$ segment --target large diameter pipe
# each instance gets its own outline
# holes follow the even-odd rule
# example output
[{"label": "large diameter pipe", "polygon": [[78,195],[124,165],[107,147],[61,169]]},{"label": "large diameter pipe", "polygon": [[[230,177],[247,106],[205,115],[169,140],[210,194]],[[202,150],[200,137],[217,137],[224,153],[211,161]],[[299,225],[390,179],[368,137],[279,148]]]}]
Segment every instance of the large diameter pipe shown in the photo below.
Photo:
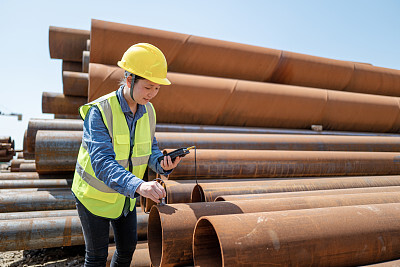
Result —
[{"label": "large diameter pipe", "polygon": [[246,182],[240,181],[236,182],[204,183],[200,183],[193,188],[192,197],[192,202],[198,202],[202,201],[211,202],[215,200],[218,196],[229,195],[266,193],[289,192],[304,191],[323,190],[352,188],[375,187],[400,186],[400,176],[367,176],[363,177],[336,177],[326,178],[304,179],[280,180],[265,180]]},{"label": "large diameter pipe", "polygon": [[83,131],[83,121],[74,119],[30,119],[28,123],[27,132],[27,150],[31,153],[35,153],[35,145],[36,135],[38,130],[46,130],[69,131]]},{"label": "large diameter pipe", "polygon": [[231,195],[225,195],[217,197],[214,201],[235,201],[244,200],[267,199],[283,198],[294,197],[321,196],[332,195],[353,194],[370,193],[379,192],[383,193],[390,192],[400,192],[400,186],[390,186],[388,187],[376,187],[354,188],[341,189],[321,190],[307,191],[287,192],[269,193],[253,194]]},{"label": "large diameter pipe", "polygon": [[67,71],[63,71],[62,75],[63,79],[63,91],[64,95],[68,96],[72,96],[87,97],[88,95],[88,75],[87,73],[77,72]]},{"label": "large diameter pipe", "polygon": [[74,172],[80,144],[77,140],[81,140],[82,136],[82,132],[78,131],[72,131],[68,132],[68,135],[62,134],[61,136],[56,134],[58,132],[50,131],[38,131],[36,135],[35,150],[36,171],[41,174],[60,172]]},{"label": "large diameter pipe", "polygon": [[199,220],[194,231],[193,252],[195,266],[249,266],[264,265],[287,266],[356,266],[388,260],[398,259],[400,255],[400,203],[391,203],[389,204],[374,204],[358,206],[337,207],[257,213],[214,216],[205,216]]},{"label": "large diameter pipe", "polygon": [[90,39],[90,31],[86,30],[83,30],[50,26],[49,29],[49,44],[50,58],[57,59],[62,59],[68,61],[78,62],[82,62],[82,51],[86,50],[86,45],[87,39]]},{"label": "large diameter pipe", "polygon": [[[388,132],[398,133],[400,128],[400,118],[399,97],[393,97],[327,90],[303,87],[300,89],[296,86],[209,77],[177,73],[169,73],[168,78],[173,82],[171,86],[163,87],[152,101],[158,112],[157,117],[157,122],[168,123],[239,126],[282,128],[308,129],[313,125],[322,125],[325,130],[345,131]],[[91,63],[89,71],[89,102],[118,88],[118,82],[123,75],[123,71],[121,68]]]},{"label": "large diameter pipe", "polygon": [[240,201],[205,203],[175,204],[164,206],[154,206],[151,211],[149,218],[149,227],[148,238],[150,254],[153,266],[163,266],[192,265],[192,238],[197,220],[203,216],[264,212],[287,210],[307,209],[327,207],[390,203],[400,203],[400,197],[399,190],[398,192],[376,193],[354,194],[341,195],[297,197]]},{"label": "large diameter pipe", "polygon": [[[81,223],[78,216],[66,216],[64,217],[54,217],[38,218],[7,220],[0,220],[0,251],[23,250],[65,246],[82,245],[84,244],[84,240]],[[147,228],[148,214],[139,214],[137,216],[138,227],[137,231],[139,240],[147,240]],[[110,231],[110,239],[113,239],[113,231]]]},{"label": "large diameter pipe", "polygon": [[[156,133],[156,137],[160,148],[185,147],[195,145],[198,149],[199,168],[202,168],[203,158],[207,158],[211,155],[207,155],[202,153],[212,153],[211,157],[217,160],[217,154],[208,149],[214,148],[227,149],[247,149],[260,150],[264,149],[273,150],[277,149],[282,150],[317,150],[370,151],[400,151],[399,141],[400,137],[344,136],[276,135],[272,134],[232,134],[204,133],[200,134],[190,133]],[[40,130],[37,134],[36,149],[36,170],[40,173],[48,173],[60,171],[74,171],[77,157],[82,138],[82,131],[44,131]],[[191,156],[184,159],[181,164],[187,164],[185,168],[194,168]],[[181,167],[177,167],[178,172],[174,172],[171,177],[181,177]],[[239,152],[241,159],[246,160],[246,156],[242,155],[248,151]],[[224,153],[238,153],[238,150],[232,152],[226,151],[221,151]],[[242,175],[254,175],[250,174],[242,173]],[[220,157],[216,162],[223,160]],[[229,156],[223,156],[226,160]],[[288,156],[287,160],[292,159]],[[208,150],[199,150],[203,148]],[[197,174],[201,175],[201,171]]]},{"label": "large diameter pipe", "polygon": [[0,212],[12,212],[35,211],[51,210],[64,209],[73,209],[75,206],[75,199],[72,193],[68,188],[64,191],[41,191],[29,193],[25,192],[21,193],[0,195]]},{"label": "large diameter pipe", "polygon": [[191,153],[185,157],[169,176],[169,179],[192,179],[195,175],[195,169],[197,169],[197,177],[202,179],[213,178],[258,178],[291,177],[342,176],[373,175],[395,175],[400,174],[399,153],[381,152],[370,153],[364,152],[311,151],[257,150],[226,150],[198,149],[196,167],[194,162],[195,153]]},{"label": "large diameter pipe", "polygon": [[49,92],[42,92],[42,112],[45,113],[61,114],[74,115],[79,115],[78,110],[79,107],[87,103],[87,98],[85,97],[69,96],[65,96],[64,94]]},{"label": "large diameter pipe", "polygon": [[55,179],[37,180],[33,179],[31,180],[0,180],[0,189],[24,188],[69,188],[72,184],[72,179]]},{"label": "large diameter pipe", "polygon": [[325,135],[321,136],[288,134],[284,135],[280,134],[261,134],[207,133],[185,133],[157,132],[156,136],[160,149],[195,146],[199,149],[226,149],[249,150],[292,150],[315,151],[365,151],[396,152],[400,152],[400,137],[384,137],[362,136],[329,136]]},{"label": "large diameter pipe", "polygon": [[341,90],[373,94],[379,94],[399,96],[400,82],[400,71],[378,67],[367,64],[347,61],[343,61],[260,47],[172,32],[97,20],[92,20],[91,37],[91,54],[90,62],[113,65],[120,59],[125,51],[133,44],[139,42],[148,42],[155,45],[161,49],[166,57],[170,71],[177,72],[237,79],[279,83],[335,90]]}]

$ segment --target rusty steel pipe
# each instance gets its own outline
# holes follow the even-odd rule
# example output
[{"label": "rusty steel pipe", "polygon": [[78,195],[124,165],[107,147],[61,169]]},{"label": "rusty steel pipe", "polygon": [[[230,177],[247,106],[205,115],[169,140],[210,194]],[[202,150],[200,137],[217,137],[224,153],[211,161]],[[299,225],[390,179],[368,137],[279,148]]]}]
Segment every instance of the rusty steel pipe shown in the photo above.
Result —
[{"label": "rusty steel pipe", "polygon": [[[164,180],[163,188],[165,188],[166,194],[165,202],[168,204],[183,203],[189,203],[193,200],[191,199],[193,190],[196,185],[196,180]],[[197,182],[202,184],[205,183],[214,183],[239,181],[243,181],[250,182],[260,180],[258,179],[209,179],[207,180],[198,180]],[[149,199],[140,196],[140,206],[144,212],[150,212],[152,206],[157,204]],[[154,179],[149,180],[149,181],[153,180]]]},{"label": "rusty steel pipe", "polygon": [[50,26],[49,29],[49,44],[50,58],[55,59],[62,59],[66,61],[82,62],[82,51],[86,49],[87,39],[90,39],[90,31],[86,30],[83,30]]},{"label": "rusty steel pipe", "polygon": [[88,95],[88,75],[87,73],[77,72],[68,71],[64,71],[62,72],[63,82],[63,92],[65,96],[70,96],[87,97]]},{"label": "rusty steel pipe", "polygon": [[69,131],[67,135],[63,134],[59,135],[57,131],[38,131],[36,135],[35,150],[36,171],[41,174],[46,174],[58,172],[72,172],[74,171],[81,141],[77,141],[82,139],[82,131]]},{"label": "rusty steel pipe", "polygon": [[33,180],[0,180],[0,189],[24,188],[69,188],[72,184],[72,179],[47,179],[43,180],[39,179],[40,180],[31,179]]},{"label": "rusty steel pipe", "polygon": [[[172,86],[163,87],[152,101],[157,110],[157,121],[164,123],[194,124],[281,128],[308,129],[313,125],[322,125],[325,130],[345,131],[386,132],[398,133],[400,129],[400,116],[399,97],[394,97],[354,93],[302,87],[301,90],[296,86],[228,79],[176,73],[168,73],[168,77],[172,83]],[[89,71],[89,102],[118,88],[118,83],[123,74],[123,70],[121,68],[91,63]]]},{"label": "rusty steel pipe", "polygon": [[82,70],[82,63],[80,62],[67,61],[63,60],[62,63],[62,72],[66,71],[81,72]]},{"label": "rusty steel pipe", "polygon": [[26,219],[38,218],[55,217],[77,216],[78,216],[77,209],[70,209],[68,210],[52,210],[34,211],[14,212],[0,213],[0,220],[7,220]]},{"label": "rusty steel pipe", "polygon": [[0,189],[0,194],[5,195],[5,194],[9,194],[24,193],[22,192],[29,193],[38,192],[49,191],[47,192],[62,191],[68,190],[70,189],[66,187],[62,188],[62,187],[60,188],[18,188],[4,189]]},{"label": "rusty steel pipe", "polygon": [[198,133],[185,133],[157,132],[156,136],[160,149],[195,146],[199,149],[228,149],[251,150],[293,150],[316,151],[361,151],[400,152],[400,137],[383,137],[361,136],[331,136],[293,135],[289,134],[285,135],[277,134],[256,134]]},{"label": "rusty steel pipe", "polygon": [[192,197],[192,202],[199,202],[203,201],[210,202],[214,201],[219,196],[246,194],[273,193],[282,192],[310,191],[317,190],[342,189],[349,188],[377,187],[400,186],[400,176],[365,176],[363,177],[335,177],[325,178],[303,179],[279,180],[263,180],[247,182],[240,181],[236,182],[204,183],[200,183],[193,188]]},{"label": "rusty steel pipe", "polygon": [[34,160],[18,159],[14,159],[12,160],[11,161],[11,169],[10,167],[11,172],[18,172],[20,171],[20,167],[21,163],[32,163],[36,162]]},{"label": "rusty steel pipe", "polygon": [[356,206],[337,207],[244,214],[209,216],[202,217],[196,225],[194,233],[193,248],[194,262],[196,266],[251,266],[264,265],[287,266],[356,266],[400,258],[400,203],[391,203],[389,204],[375,204]]},{"label": "rusty steel pipe", "polygon": [[[299,151],[269,150],[229,150],[197,149],[197,175],[198,179],[217,178],[262,178],[287,177],[341,176],[382,175],[395,175],[400,174],[399,153],[381,152],[349,152],[327,151]],[[194,153],[189,153],[169,176],[169,179],[193,179],[195,174]]]},{"label": "rusty steel pipe", "polygon": [[19,168],[19,172],[35,172],[36,170],[36,163],[32,162],[34,163],[21,163]]},{"label": "rusty steel pipe", "polygon": [[[88,73],[89,71],[90,55],[90,51],[83,51],[82,54],[82,70],[80,70],[84,73]],[[87,89],[86,87],[86,93],[87,91],[88,87]]]},{"label": "rusty steel pipe", "polygon": [[[84,240],[82,232],[82,227],[78,216],[65,216],[63,217],[52,217],[38,218],[7,220],[0,220],[0,251],[35,249],[43,248],[67,246],[80,245],[84,244]],[[137,216],[137,231],[139,240],[147,240],[147,228],[148,214],[139,213]],[[113,239],[113,232],[111,229],[110,234],[110,240]]]},{"label": "rusty steel pipe", "polygon": [[240,201],[206,203],[176,204],[165,206],[154,206],[151,211],[149,218],[148,230],[148,238],[150,254],[153,266],[163,266],[192,265],[192,238],[197,220],[203,216],[265,212],[287,210],[307,209],[329,207],[373,204],[394,203],[400,203],[400,193],[398,191],[382,194],[381,192],[357,194],[318,196],[295,197],[271,199],[263,199]]},{"label": "rusty steel pipe", "polygon": [[340,90],[372,94],[377,94],[400,96],[400,71],[396,70],[373,66],[369,64],[331,59],[243,44],[166,31],[98,20],[92,20],[91,35],[91,55],[90,62],[95,63],[114,65],[131,45],[138,42],[148,42],[155,45],[163,51],[168,63],[169,70],[175,72],[248,80],[279,83],[334,90]]},{"label": "rusty steel pipe", "polygon": [[72,179],[74,175],[68,174],[58,174],[40,175],[39,173],[35,172],[11,172],[9,173],[0,173],[0,180],[19,180],[38,179],[54,179],[59,178],[57,179],[64,178],[68,178]]},{"label": "rusty steel pipe", "polygon": [[[292,135],[258,134],[229,134],[207,133],[160,133],[156,132],[156,137],[160,148],[181,147],[195,145],[197,148],[247,149],[259,150],[264,149],[273,150],[277,149],[282,150],[328,150],[359,151],[400,151],[400,138],[396,137],[348,136],[324,136]],[[44,131],[40,130],[37,136],[38,143],[36,145],[40,151],[36,153],[36,168],[39,173],[46,173],[60,171],[74,171],[76,160],[82,137],[82,131]],[[198,149],[200,159],[203,152]],[[193,162],[189,162],[189,166],[192,167]],[[174,173],[171,177],[176,177]]]},{"label": "rusty steel pipe", "polygon": [[78,115],[78,108],[82,105],[88,102],[86,97],[68,96],[63,95],[65,94],[50,92],[42,92],[42,112],[45,113],[61,114],[74,115]]},{"label": "rusty steel pipe", "polygon": [[320,196],[328,195],[351,194],[372,193],[379,192],[383,193],[390,192],[400,192],[400,186],[390,186],[388,187],[376,187],[354,188],[339,189],[323,190],[305,191],[287,192],[269,193],[253,194],[231,195],[226,195],[218,196],[214,201],[236,201],[243,200],[266,199],[284,198],[293,197]]},{"label": "rusty steel pipe", "polygon": [[0,195],[0,212],[13,212],[32,211],[55,210],[62,210],[71,209],[75,208],[75,199],[70,189],[66,189],[65,191],[42,191],[27,193],[29,192],[24,192],[13,194],[9,193],[9,194]]},{"label": "rusty steel pipe", "polygon": [[[138,244],[134,253],[132,257],[132,263],[131,261],[130,267],[150,267],[151,263],[149,253],[147,246],[143,248],[142,248],[137,247],[141,244]],[[115,245],[109,247],[107,262],[106,266],[109,267],[111,262],[112,257],[115,251]]]},{"label": "rusty steel pipe", "polygon": [[38,130],[46,130],[69,131],[83,131],[83,120],[69,119],[30,119],[28,123],[26,140],[27,138],[27,150],[31,153],[35,153],[35,145],[36,135]]}]

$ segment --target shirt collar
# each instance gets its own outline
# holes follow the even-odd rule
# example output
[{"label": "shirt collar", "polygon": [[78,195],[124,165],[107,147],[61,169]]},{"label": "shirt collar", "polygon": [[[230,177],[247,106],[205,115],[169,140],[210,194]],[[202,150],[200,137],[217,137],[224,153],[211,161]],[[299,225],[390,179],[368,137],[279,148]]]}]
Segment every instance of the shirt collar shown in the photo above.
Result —
[{"label": "shirt collar", "polygon": [[[117,90],[116,94],[118,99],[120,103],[121,108],[123,113],[127,113],[131,115],[132,115],[132,112],[126,100],[123,96],[123,91],[124,85],[123,85]],[[136,114],[139,118],[143,116],[144,113],[146,113],[146,109],[144,105],[138,104],[137,105],[137,109]]]}]

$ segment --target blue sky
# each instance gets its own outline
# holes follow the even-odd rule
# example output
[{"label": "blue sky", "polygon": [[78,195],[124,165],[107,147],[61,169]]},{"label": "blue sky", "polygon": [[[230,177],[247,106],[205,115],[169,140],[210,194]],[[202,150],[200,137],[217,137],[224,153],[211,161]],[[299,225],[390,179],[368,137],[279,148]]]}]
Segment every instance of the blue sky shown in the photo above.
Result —
[{"label": "blue sky", "polygon": [[242,1],[212,0],[190,1],[186,0],[120,1],[78,1],[74,0],[64,1],[23,1],[0,0],[0,61],[0,111],[7,113],[15,112],[23,114],[23,121],[17,121],[16,117],[0,116],[0,136],[10,136],[15,140],[17,149],[22,149],[23,134],[30,118],[54,118],[41,112],[41,96],[43,91],[62,93],[61,60],[50,59],[48,44],[48,26],[54,26],[90,30],[91,18],[159,29],[224,40],[301,53],[336,59],[370,63],[374,65],[389,68],[400,69],[400,0],[338,0],[334,1],[314,0],[276,0]]}]

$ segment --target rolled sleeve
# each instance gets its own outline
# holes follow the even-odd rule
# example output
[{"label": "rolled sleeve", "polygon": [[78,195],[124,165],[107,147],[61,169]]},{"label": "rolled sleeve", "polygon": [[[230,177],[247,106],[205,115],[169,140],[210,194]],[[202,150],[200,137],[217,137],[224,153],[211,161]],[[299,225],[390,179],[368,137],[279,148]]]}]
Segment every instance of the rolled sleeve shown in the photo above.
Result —
[{"label": "rolled sleeve", "polygon": [[100,112],[98,108],[94,106],[89,110],[84,122],[83,131],[83,139],[86,143],[88,148],[88,152],[90,156],[92,167],[97,178],[105,183],[105,184],[119,193],[132,198],[139,196],[135,191],[143,181],[128,171],[115,160],[116,156],[113,147],[112,141],[107,128],[104,123]]}]

